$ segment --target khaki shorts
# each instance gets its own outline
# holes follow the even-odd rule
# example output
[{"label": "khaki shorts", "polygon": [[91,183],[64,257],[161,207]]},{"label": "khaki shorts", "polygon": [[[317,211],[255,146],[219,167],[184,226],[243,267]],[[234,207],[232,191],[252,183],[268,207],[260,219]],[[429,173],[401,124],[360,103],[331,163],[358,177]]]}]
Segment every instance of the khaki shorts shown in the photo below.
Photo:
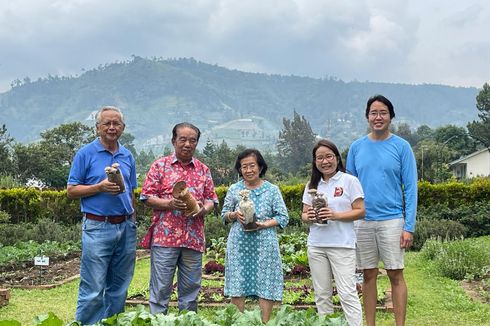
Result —
[{"label": "khaki shorts", "polygon": [[357,269],[370,269],[377,268],[380,260],[384,263],[384,268],[388,270],[404,269],[404,249],[400,248],[400,237],[403,231],[404,219],[400,218],[397,219],[378,221],[372,221],[360,220],[356,221],[355,225],[357,240]]}]

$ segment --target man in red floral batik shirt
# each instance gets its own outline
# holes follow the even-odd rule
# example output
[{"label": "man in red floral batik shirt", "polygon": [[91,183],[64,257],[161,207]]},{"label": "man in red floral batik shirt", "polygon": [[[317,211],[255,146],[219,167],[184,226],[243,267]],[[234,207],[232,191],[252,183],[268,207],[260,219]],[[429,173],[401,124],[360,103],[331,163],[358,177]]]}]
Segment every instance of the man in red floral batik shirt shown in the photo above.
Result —
[{"label": "man in red floral batik shirt", "polygon": [[[173,279],[177,267],[178,295],[178,304],[179,310],[197,311],[197,299],[201,284],[202,255],[205,249],[204,224],[204,217],[214,209],[214,202],[218,201],[209,168],[193,156],[200,137],[200,132],[197,127],[189,123],[179,123],[172,129],[172,144],[175,150],[173,154],[156,160],[151,166],[141,191],[140,199],[153,209],[152,225],[149,230],[151,251],[150,304],[151,313],[167,313],[169,300],[173,290]],[[198,202],[200,210],[192,216],[184,216],[186,204],[181,200],[172,197],[173,184],[184,180],[189,191]]]}]

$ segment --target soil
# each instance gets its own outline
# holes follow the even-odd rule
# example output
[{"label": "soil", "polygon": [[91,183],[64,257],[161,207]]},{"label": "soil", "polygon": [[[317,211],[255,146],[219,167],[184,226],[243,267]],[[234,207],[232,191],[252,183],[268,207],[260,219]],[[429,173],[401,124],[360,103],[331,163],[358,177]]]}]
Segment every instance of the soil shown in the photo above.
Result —
[{"label": "soil", "polygon": [[[44,267],[34,266],[32,262],[26,262],[17,264],[13,264],[0,267],[0,288],[49,288],[54,287],[79,277],[80,259],[80,252],[75,252],[68,256],[50,257],[50,263],[49,267]],[[462,281],[461,285],[465,291],[472,299],[485,303],[490,303],[490,287],[486,286],[480,281],[471,281],[473,282]],[[205,302],[216,302],[216,297],[222,297],[224,303],[228,303],[228,298],[223,298],[223,288],[202,288],[202,295]],[[137,258],[149,257],[149,250],[137,250]],[[218,277],[204,274],[203,277],[211,278]],[[137,296],[130,299],[145,299]],[[482,291],[487,293],[487,295],[481,295]],[[489,273],[486,278],[490,277]]]},{"label": "soil", "polygon": [[[471,298],[476,301],[482,302],[483,303],[490,304],[490,286],[486,285],[482,280],[475,280],[471,281],[463,281],[460,283],[466,294]],[[490,273],[488,273],[485,279],[490,279]]]},{"label": "soil", "polygon": [[[33,261],[3,266],[0,267],[0,288],[10,288],[14,287],[27,288],[45,288],[54,287],[79,277],[80,259],[80,252],[74,252],[67,256],[50,257],[50,266],[34,266]],[[137,258],[147,257],[150,253],[145,250],[137,250]]]}]

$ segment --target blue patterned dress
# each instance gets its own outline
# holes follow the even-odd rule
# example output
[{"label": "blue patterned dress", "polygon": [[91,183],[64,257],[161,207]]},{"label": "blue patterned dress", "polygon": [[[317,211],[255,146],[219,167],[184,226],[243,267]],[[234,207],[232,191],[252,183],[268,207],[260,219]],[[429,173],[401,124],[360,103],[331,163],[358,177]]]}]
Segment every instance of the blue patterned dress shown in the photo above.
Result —
[{"label": "blue patterned dress", "polygon": [[[281,301],[283,293],[283,280],[282,265],[278,241],[275,227],[266,228],[258,231],[245,232],[240,222],[234,221],[228,237],[225,261],[225,278],[224,295],[232,297],[243,297],[252,296],[275,301]],[[289,221],[287,210],[279,188],[265,180],[259,188],[251,190],[249,198],[253,201],[256,211],[257,221],[263,221],[275,218],[281,228],[285,227]],[[236,211],[240,201],[239,190],[247,189],[243,180],[230,186],[225,198],[221,216],[224,220],[225,213]]]}]

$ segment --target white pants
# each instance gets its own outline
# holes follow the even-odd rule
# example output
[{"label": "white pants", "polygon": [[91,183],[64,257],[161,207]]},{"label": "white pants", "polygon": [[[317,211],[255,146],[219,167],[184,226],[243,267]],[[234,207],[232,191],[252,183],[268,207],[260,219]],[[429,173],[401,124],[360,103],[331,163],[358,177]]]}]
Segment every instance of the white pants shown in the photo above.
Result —
[{"label": "white pants", "polygon": [[356,268],[356,249],[327,247],[308,247],[308,256],[315,294],[315,300],[317,308],[319,314],[328,314],[333,313],[332,293],[333,289],[332,285],[333,277],[335,282],[344,314],[350,326],[355,326],[362,325],[362,310],[356,287],[355,266]]}]

